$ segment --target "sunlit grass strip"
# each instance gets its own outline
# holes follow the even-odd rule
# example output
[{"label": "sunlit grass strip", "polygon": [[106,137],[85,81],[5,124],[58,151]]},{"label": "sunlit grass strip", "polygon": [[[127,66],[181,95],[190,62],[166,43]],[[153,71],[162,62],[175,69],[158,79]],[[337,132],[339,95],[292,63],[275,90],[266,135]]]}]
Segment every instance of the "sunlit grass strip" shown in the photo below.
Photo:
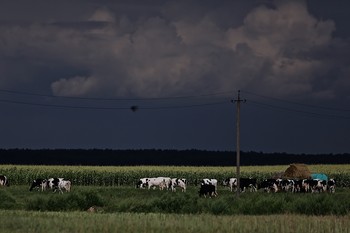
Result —
[{"label": "sunlit grass strip", "polygon": [[0,210],[0,219],[7,219],[0,226],[0,232],[23,232],[34,233],[49,232],[53,233],[58,232],[121,232],[125,233],[132,232],[152,232],[156,233],[164,232],[171,233],[180,232],[184,233],[191,232],[226,232],[249,233],[254,232],[269,233],[278,232],[290,233],[295,232],[304,233],[315,232],[320,233],[325,232],[347,232],[350,228],[350,216],[344,216],[339,217],[331,216],[319,216],[285,215],[253,216],[244,216],[240,215],[232,216],[218,216],[205,214],[195,215],[159,214],[119,213],[115,214],[94,214],[83,212],[36,212],[14,211],[6,211]]}]

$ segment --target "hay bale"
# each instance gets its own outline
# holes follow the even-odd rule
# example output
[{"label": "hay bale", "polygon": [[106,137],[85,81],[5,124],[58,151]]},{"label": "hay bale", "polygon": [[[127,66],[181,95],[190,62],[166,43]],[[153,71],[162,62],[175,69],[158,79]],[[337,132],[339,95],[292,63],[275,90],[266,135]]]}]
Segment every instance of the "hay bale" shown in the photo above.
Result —
[{"label": "hay bale", "polygon": [[304,164],[291,164],[289,168],[288,167],[284,173],[283,178],[288,179],[310,179],[311,177],[311,173],[307,166]]}]

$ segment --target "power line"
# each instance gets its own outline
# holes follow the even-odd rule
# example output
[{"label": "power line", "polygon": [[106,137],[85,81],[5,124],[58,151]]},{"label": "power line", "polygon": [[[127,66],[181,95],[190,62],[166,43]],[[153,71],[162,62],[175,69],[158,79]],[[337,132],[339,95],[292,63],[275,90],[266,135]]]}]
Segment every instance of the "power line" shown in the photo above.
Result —
[{"label": "power line", "polygon": [[331,114],[327,114],[312,112],[302,110],[292,109],[290,108],[273,105],[259,102],[253,100],[249,100],[249,103],[253,103],[253,104],[265,107],[287,111],[292,112],[305,114],[310,115],[317,117],[328,118],[346,119],[350,119],[350,116],[336,115]]},{"label": "power line", "polygon": [[172,96],[166,97],[161,97],[139,98],[110,98],[84,97],[64,96],[54,95],[42,94],[30,92],[17,91],[13,90],[0,89],[0,92],[4,93],[20,95],[35,96],[39,97],[54,98],[71,99],[84,100],[105,101],[153,101],[162,100],[183,99],[187,99],[196,98],[207,97],[225,95],[231,94],[234,92],[230,91],[222,92],[217,92],[205,94],[197,95]]},{"label": "power line", "polygon": [[[18,95],[33,96],[58,99],[56,98],[71,100],[75,99],[78,100],[87,100],[110,101],[153,101],[164,100],[168,101],[173,100],[180,100],[187,101],[191,99],[227,95],[233,93],[233,91],[216,92],[198,95],[177,96],[165,97],[143,98],[99,98],[81,97],[59,96],[18,91],[10,90],[0,89],[0,93],[5,93]],[[1,103],[16,104],[43,107],[74,109],[106,110],[129,110],[131,106],[115,106],[111,107],[99,106],[84,106],[60,104],[51,104],[36,102],[31,102],[18,100],[0,99]],[[132,106],[137,107],[137,109],[150,110],[175,109],[193,108],[217,105],[228,103],[230,102],[223,97],[220,97],[221,101],[213,101],[213,99],[206,98],[204,103],[204,99],[198,99],[203,103],[194,104],[184,103],[186,104],[176,103],[172,105],[168,104],[163,106],[142,106],[142,104],[129,104]],[[286,106],[278,106],[263,102],[251,100],[248,101],[254,105],[262,107],[267,107],[271,109],[275,109],[309,115],[315,117],[345,119],[350,119],[350,116],[322,113],[285,107]],[[248,91],[240,91],[260,98],[267,99],[309,108],[346,112],[350,111],[350,110],[344,109],[312,105],[295,102],[273,97],[258,94]],[[214,98],[218,100],[220,98]]]},{"label": "power line", "polygon": [[134,106],[136,105],[125,107],[109,107],[87,106],[83,106],[63,105],[51,104],[33,103],[31,102],[17,101],[0,99],[0,102],[12,104],[16,104],[33,106],[44,107],[62,108],[75,109],[79,109],[100,110],[128,110],[134,107],[136,107],[139,109],[151,110],[172,109],[190,108],[201,107],[217,105],[228,103],[230,102],[228,101],[224,101],[207,103],[199,104],[184,105],[164,106],[150,107]]},{"label": "power line", "polygon": [[274,97],[272,97],[264,95],[258,94],[248,91],[241,91],[241,92],[266,99],[270,99],[272,100],[286,103],[291,104],[308,107],[311,108],[316,108],[326,110],[339,111],[346,112],[350,112],[350,109],[344,109],[331,107],[319,106],[307,104],[291,101]]}]

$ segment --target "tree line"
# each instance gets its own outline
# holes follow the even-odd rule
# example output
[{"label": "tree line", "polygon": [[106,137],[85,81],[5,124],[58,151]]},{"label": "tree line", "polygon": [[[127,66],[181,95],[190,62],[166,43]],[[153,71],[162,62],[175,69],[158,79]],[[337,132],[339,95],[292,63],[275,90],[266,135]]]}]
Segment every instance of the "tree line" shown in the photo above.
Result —
[{"label": "tree line", "polygon": [[[80,165],[103,166],[123,166],[146,165],[162,165],[185,166],[232,166],[236,165],[236,151],[224,151],[188,150],[172,150],[150,149],[126,150],[98,149],[0,149],[0,164],[33,165]],[[240,164],[243,166],[266,165],[287,165],[293,163],[320,164],[350,164],[350,154],[300,154],[278,153],[268,153],[250,151],[246,152],[241,152],[241,159]]]}]

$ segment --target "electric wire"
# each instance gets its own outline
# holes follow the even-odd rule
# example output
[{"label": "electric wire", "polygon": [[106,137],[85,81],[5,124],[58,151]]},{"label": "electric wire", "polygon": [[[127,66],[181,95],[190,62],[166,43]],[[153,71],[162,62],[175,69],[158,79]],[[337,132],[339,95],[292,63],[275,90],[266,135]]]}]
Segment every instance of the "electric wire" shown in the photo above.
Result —
[{"label": "electric wire", "polygon": [[269,99],[277,101],[286,103],[291,104],[307,107],[313,108],[317,108],[326,110],[341,111],[346,112],[350,112],[350,109],[343,109],[331,107],[319,106],[308,104],[301,103],[287,100],[274,97],[272,97],[264,95],[258,94],[248,91],[244,91],[242,90],[241,92],[255,96],[260,97],[265,99]]},{"label": "electric wire", "polygon": [[250,100],[249,99],[249,103],[253,103],[253,104],[270,108],[275,109],[292,112],[296,113],[305,114],[316,117],[321,118],[341,119],[350,119],[350,116],[337,115],[331,114],[320,113],[307,111],[296,109],[292,109],[290,108],[273,105],[259,102],[258,101]]},{"label": "electric wire", "polygon": [[[16,101],[10,100],[0,99],[0,102],[5,103],[26,105],[44,107],[63,108],[76,109],[80,109],[101,110],[127,110],[131,109],[132,106],[126,107],[108,107],[88,106],[82,106],[68,105],[48,104],[36,103],[20,101]],[[229,101],[218,101],[220,102],[215,102],[199,104],[181,105],[167,106],[163,106],[147,107],[137,106],[138,109],[152,110],[169,109],[170,109],[191,108],[209,106],[222,104],[229,103]]]},{"label": "electric wire", "polygon": [[[28,92],[0,89],[0,93],[4,93],[12,95],[29,96],[34,96],[44,98],[46,99],[39,100],[47,102],[47,98],[73,100],[122,101],[141,101],[146,102],[151,101],[148,105],[131,103],[130,106],[112,106],[114,107],[106,106],[86,106],[66,104],[47,103],[37,102],[39,101],[31,102],[26,101],[9,99],[0,99],[1,103],[16,104],[33,106],[59,108],[74,109],[106,110],[130,110],[133,106],[138,109],[149,110],[176,109],[192,108],[209,106],[225,104],[231,102],[225,97],[235,92],[233,91],[226,91],[195,95],[173,96],[165,97],[143,98],[105,98],[83,97],[58,96],[54,95],[40,94],[32,92]],[[310,109],[320,109],[330,111],[348,112],[350,110],[346,109],[328,107],[305,104],[259,94],[244,90],[240,92],[256,97],[254,98],[249,98],[247,103],[251,103],[256,106],[272,109],[287,111],[317,117],[343,119],[350,119],[350,116],[348,116],[310,111]],[[265,100],[267,100],[277,101],[284,104],[284,106],[273,105]],[[158,101],[160,100],[164,100],[166,104],[162,105],[156,104],[151,105],[153,101]],[[301,106],[308,109],[306,110],[301,110],[294,106]],[[193,99],[201,102],[197,103],[188,103]],[[286,107],[286,104],[293,104],[294,107]],[[265,99],[263,101],[256,101],[255,98]],[[170,101],[177,101],[175,103]]]},{"label": "electric wire", "polygon": [[85,100],[107,101],[145,101],[162,100],[183,99],[188,99],[206,97],[207,97],[232,94],[234,92],[232,91],[220,92],[216,92],[205,94],[194,95],[174,96],[164,97],[134,98],[108,98],[88,97],[84,97],[66,96],[54,95],[42,94],[31,92],[16,91],[12,90],[0,89],[0,92],[4,93],[20,95],[35,96],[39,97],[58,98],[70,99]]}]

